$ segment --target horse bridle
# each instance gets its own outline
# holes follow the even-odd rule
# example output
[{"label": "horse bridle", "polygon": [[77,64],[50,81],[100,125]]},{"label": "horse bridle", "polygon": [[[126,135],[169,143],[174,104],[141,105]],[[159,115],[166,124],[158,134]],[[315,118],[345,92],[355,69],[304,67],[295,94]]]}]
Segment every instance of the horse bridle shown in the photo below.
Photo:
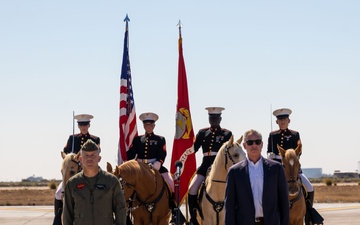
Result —
[{"label": "horse bridle", "polygon": [[[230,153],[229,152],[230,147],[227,145],[226,145],[224,154],[225,158],[225,170],[229,170],[227,168],[228,161],[228,157],[230,161],[234,164],[235,164],[235,162]],[[222,183],[226,183],[226,181],[214,180],[211,181]]]},{"label": "horse bridle", "polygon": [[[127,200],[128,206],[128,210],[127,214],[128,214],[133,211],[140,207],[142,205],[144,205],[146,209],[150,214],[150,221],[152,221],[152,213],[155,208],[155,204],[160,200],[165,191],[165,185],[162,186],[162,189],[157,197],[152,201],[148,202],[149,199],[154,196],[154,195],[157,191],[157,186],[158,188],[157,182],[157,178],[155,174],[155,183],[156,188],[154,192],[148,196],[145,200],[140,199],[140,198],[135,189],[135,185],[127,182],[126,182],[120,175],[119,180],[122,185],[122,189],[124,190],[124,186],[127,186],[128,188],[133,190],[133,193],[129,196],[131,197]],[[134,207],[133,208],[132,204],[134,201],[134,199],[133,199],[136,194],[136,199],[140,204]]]},{"label": "horse bridle", "polygon": [[230,153],[229,152],[229,147],[227,144],[225,148],[225,154],[224,152],[225,158],[225,170],[227,170],[226,165],[227,167],[228,159],[229,158],[232,162],[234,165],[235,163],[235,162],[232,157]]},{"label": "horse bridle", "polygon": [[120,184],[121,182],[121,187],[124,192],[124,186],[127,186],[128,188],[133,190],[133,192],[130,196],[128,200],[126,200],[127,204],[128,204],[127,211],[127,215],[129,215],[131,211],[133,211],[137,209],[141,205],[138,205],[134,207],[132,207],[132,203],[134,202],[133,198],[136,192],[135,191],[135,185],[127,182],[120,176],[119,179],[118,177]]},{"label": "horse bridle", "polygon": [[81,164],[80,161],[77,161],[73,159],[70,160],[78,165],[78,168],[77,173],[81,172],[82,170]]},{"label": "horse bridle", "polygon": [[[300,189],[298,193],[295,198],[289,200],[289,205],[291,209],[292,205],[302,197],[302,183],[301,179],[299,175],[299,173],[298,172],[295,179],[295,173],[293,168],[290,168],[291,176],[290,174],[290,179],[286,181],[288,182],[286,183],[294,183],[299,184],[300,187],[298,188]],[[285,168],[285,166],[283,163],[283,167]],[[299,181],[300,179],[300,183]]]},{"label": "horse bridle", "polygon": [[[224,206],[224,201],[219,202],[215,202],[206,191],[206,188],[204,184],[204,186],[205,196],[209,202],[213,205],[213,208],[216,213],[217,219],[217,224],[219,224],[219,214],[222,210]],[[225,158],[225,169],[227,172],[228,157],[229,159],[234,164],[236,163],[229,152],[230,147],[227,145],[226,145],[224,154]],[[216,180],[211,180],[214,182],[222,183],[226,183],[226,181]]]}]

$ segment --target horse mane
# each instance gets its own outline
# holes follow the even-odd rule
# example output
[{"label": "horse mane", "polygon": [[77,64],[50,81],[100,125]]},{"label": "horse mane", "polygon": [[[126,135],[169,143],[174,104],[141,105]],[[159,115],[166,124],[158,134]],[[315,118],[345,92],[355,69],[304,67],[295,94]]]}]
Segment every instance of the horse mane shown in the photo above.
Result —
[{"label": "horse mane", "polygon": [[[158,180],[162,178],[160,174],[151,169],[150,168],[147,164],[133,160],[129,160],[119,166],[118,165],[119,173],[120,177],[124,179],[127,183],[131,183],[133,185],[137,186],[137,188],[142,188],[152,190],[156,189],[156,183],[155,185],[153,181],[156,175],[156,180]],[[136,185],[139,183],[144,183],[147,185]]]},{"label": "horse mane", "polygon": [[[285,166],[284,170],[290,170],[291,174],[293,173],[297,175],[298,171],[299,171],[300,163],[297,155],[294,149],[289,149],[285,151],[285,154],[282,161]],[[289,165],[290,166],[285,165],[285,163]],[[296,172],[291,172],[294,171]]]},{"label": "horse mane", "polygon": [[284,159],[286,160],[284,161],[288,161],[292,159],[297,158],[297,156],[294,150],[295,149],[289,149],[287,150],[286,150]]},{"label": "horse mane", "polygon": [[208,175],[209,179],[213,178],[215,173],[219,171],[216,171],[220,168],[221,170],[220,166],[222,166],[226,163],[225,162],[224,152],[228,143],[229,142],[225,142],[219,150],[217,154],[211,167],[215,169],[211,169]]},{"label": "horse mane", "polygon": [[302,146],[303,145],[299,144],[296,149],[288,149],[286,150],[279,146],[277,146],[280,154],[283,159],[282,160],[284,165],[284,161],[286,164],[287,162],[291,164],[290,160],[291,161],[293,158],[294,162],[292,163],[298,162],[299,165],[300,163],[299,158],[302,152]]}]

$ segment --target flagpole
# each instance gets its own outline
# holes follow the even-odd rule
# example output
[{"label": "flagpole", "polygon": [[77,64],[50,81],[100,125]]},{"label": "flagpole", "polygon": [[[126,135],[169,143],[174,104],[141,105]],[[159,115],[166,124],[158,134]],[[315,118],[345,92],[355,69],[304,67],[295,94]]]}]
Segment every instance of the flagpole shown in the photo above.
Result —
[{"label": "flagpole", "polygon": [[181,31],[182,24],[180,20],[179,21],[177,25],[179,29],[179,38],[182,38]]},{"label": "flagpole", "polygon": [[128,23],[130,20],[128,16],[128,15],[127,13],[125,19],[124,17],[124,22],[126,22],[126,29],[128,29]]},{"label": "flagpole", "polygon": [[123,162],[127,160],[127,152],[131,144],[134,137],[138,136],[136,121],[136,113],[133,92],[131,70],[130,66],[129,49],[129,28],[128,23],[130,20],[127,13],[124,20],[125,24],[125,29],[123,51],[123,56],[121,69],[120,80],[120,88],[119,92],[120,96],[119,111],[119,131],[118,154],[118,165],[122,164]]},{"label": "flagpole", "polygon": [[270,104],[270,115],[271,119],[270,117],[271,126],[271,130],[270,134],[271,140],[270,139],[271,143],[271,151],[272,152],[268,153],[268,155],[271,159],[275,158],[274,152],[273,141],[273,135],[271,134],[273,130],[272,114],[272,104]]},{"label": "flagpole", "polygon": [[[187,222],[189,220],[188,205],[188,200],[189,199],[185,198],[185,205],[186,209],[185,210],[186,218]],[[181,32],[182,24],[180,20],[179,21],[177,25],[177,26],[179,30],[179,39],[181,42],[181,46],[182,44],[182,36]],[[179,175],[178,181],[179,189],[180,187],[180,177]],[[178,207],[180,211],[180,205],[179,203],[181,202],[178,202]],[[180,192],[180,190],[177,191]],[[177,200],[180,201],[180,199]],[[180,52],[180,49],[179,50]]]},{"label": "flagpole", "polygon": [[74,153],[74,137],[75,133],[74,135],[75,131],[75,120],[74,116],[75,118],[75,113],[73,110],[73,119],[72,117],[73,123],[73,130],[72,134],[73,132],[72,139],[72,153]]}]

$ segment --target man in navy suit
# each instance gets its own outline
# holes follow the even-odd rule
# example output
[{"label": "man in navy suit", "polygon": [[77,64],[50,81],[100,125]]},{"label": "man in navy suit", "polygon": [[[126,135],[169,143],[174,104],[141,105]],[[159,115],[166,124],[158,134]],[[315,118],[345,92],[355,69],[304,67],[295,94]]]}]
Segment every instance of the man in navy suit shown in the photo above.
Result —
[{"label": "man in navy suit", "polygon": [[289,225],[289,206],[288,187],[284,170],[281,164],[275,161],[261,157],[261,151],[263,146],[262,135],[258,132],[254,130],[245,131],[243,145],[247,152],[247,159],[238,163],[230,168],[227,177],[226,186],[225,209],[225,225]]}]

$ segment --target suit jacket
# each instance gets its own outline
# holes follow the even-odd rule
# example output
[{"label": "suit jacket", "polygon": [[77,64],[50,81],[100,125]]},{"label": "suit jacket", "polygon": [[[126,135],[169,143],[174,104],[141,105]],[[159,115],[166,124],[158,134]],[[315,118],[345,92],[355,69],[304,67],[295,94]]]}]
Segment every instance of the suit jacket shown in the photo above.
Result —
[{"label": "suit jacket", "polygon": [[[253,225],[255,222],[255,209],[249,174],[248,161],[244,160],[232,166],[228,172],[226,186],[225,209],[225,225]],[[289,208],[288,185],[286,179],[284,170],[281,164],[272,160],[262,158],[263,162],[264,175],[262,203],[264,218],[264,223],[267,225],[289,225]]]}]

